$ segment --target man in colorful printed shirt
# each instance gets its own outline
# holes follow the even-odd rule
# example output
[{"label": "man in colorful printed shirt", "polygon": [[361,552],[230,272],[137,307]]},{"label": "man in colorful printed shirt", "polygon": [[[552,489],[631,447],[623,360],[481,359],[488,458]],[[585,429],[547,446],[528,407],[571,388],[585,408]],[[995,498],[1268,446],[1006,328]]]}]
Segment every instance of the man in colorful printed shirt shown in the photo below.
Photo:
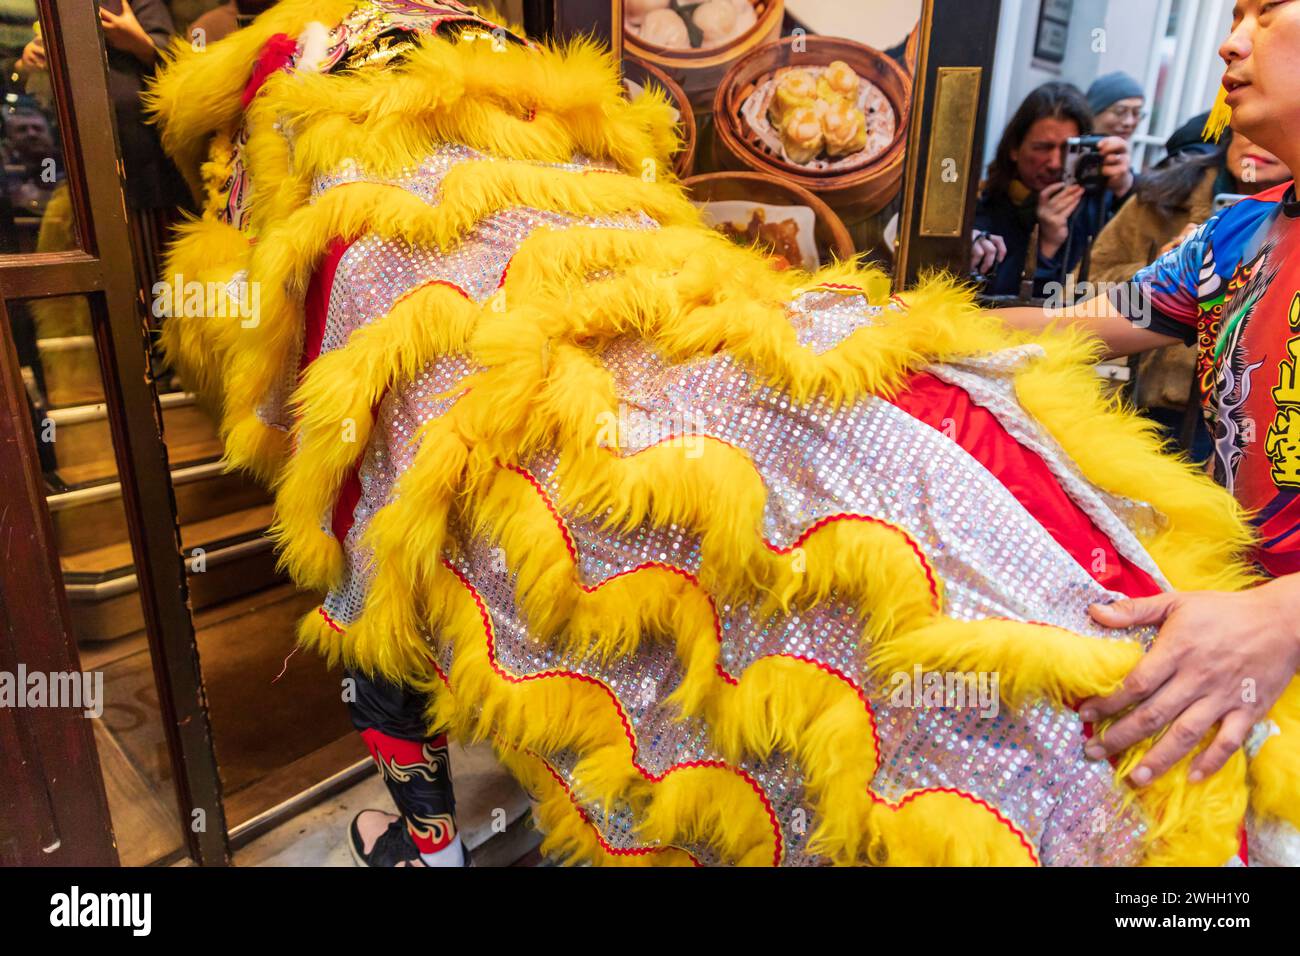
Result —
[{"label": "man in colorful printed shirt", "polygon": [[[1300,479],[1300,206],[1293,181],[1243,200],[1205,223],[1192,237],[1107,296],[1064,311],[1064,318],[1098,335],[1113,355],[1131,354],[1181,341],[1198,343],[1201,393],[1214,438],[1213,474],[1252,513],[1260,533],[1256,561],[1274,580],[1240,593],[1173,593],[1093,607],[1093,616],[1106,626],[1159,625],[1160,632],[1150,651],[1113,696],[1083,702],[1083,719],[1101,719],[1129,711],[1088,747],[1089,756],[1105,758],[1168,728],[1129,778],[1138,786],[1155,779],[1192,751],[1218,723],[1215,740],[1192,760],[1191,780],[1214,773],[1244,743],[1252,725],[1263,717],[1300,666]],[[1297,170],[1300,162],[1300,0],[1236,0],[1232,32],[1219,51],[1227,66],[1223,84],[1234,127]],[[1025,307],[1000,312],[1010,325],[1040,329],[1063,315]]]}]

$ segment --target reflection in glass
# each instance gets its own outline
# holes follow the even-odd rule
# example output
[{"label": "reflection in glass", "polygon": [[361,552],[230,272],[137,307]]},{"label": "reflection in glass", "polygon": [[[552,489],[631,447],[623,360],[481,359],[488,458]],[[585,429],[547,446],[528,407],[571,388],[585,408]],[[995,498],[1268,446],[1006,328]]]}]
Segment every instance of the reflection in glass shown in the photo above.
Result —
[{"label": "reflection in glass", "polygon": [[76,295],[7,303],[46,489],[46,499],[83,671],[103,673],[105,710],[94,722],[94,733],[122,864],[146,864],[178,854],[184,849],[175,786],[156,686],[108,420],[88,297]]},{"label": "reflection in glass", "polygon": [[817,0],[717,0],[707,4],[624,3],[623,8],[624,71],[633,97],[649,82],[665,88],[681,116],[685,146],[675,163],[691,198],[705,209],[706,219],[738,242],[766,249],[779,269],[795,265],[812,269],[858,253],[888,271],[893,267],[922,0],[873,0],[869,3],[847,4]]},{"label": "reflection in glass", "polygon": [[0,193],[0,253],[15,254],[66,250],[77,247],[75,222],[67,185],[63,149],[42,33],[34,3],[6,3],[0,25],[0,68],[4,69],[3,103],[0,107],[0,152],[3,156],[4,186]]}]

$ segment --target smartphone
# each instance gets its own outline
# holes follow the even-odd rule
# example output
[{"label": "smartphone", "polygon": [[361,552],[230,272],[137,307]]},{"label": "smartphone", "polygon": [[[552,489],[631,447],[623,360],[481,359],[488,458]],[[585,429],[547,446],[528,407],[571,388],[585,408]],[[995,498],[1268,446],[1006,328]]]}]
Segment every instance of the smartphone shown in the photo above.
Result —
[{"label": "smartphone", "polygon": [[1227,193],[1220,193],[1215,195],[1213,202],[1213,213],[1218,213],[1247,197],[1243,194]]}]

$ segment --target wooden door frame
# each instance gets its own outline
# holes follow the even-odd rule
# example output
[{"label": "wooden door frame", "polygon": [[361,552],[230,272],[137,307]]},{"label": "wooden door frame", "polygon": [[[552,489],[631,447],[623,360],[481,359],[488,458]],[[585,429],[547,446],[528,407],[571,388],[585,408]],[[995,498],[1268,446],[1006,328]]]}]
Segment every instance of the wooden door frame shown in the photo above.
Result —
[{"label": "wooden door frame", "polygon": [[[118,865],[108,805],[91,724],[79,711],[46,707],[21,710],[0,707],[0,819],[0,865]],[[69,673],[81,670],[77,646],[68,624],[70,617],[50,518],[43,496],[44,484],[6,305],[0,298],[0,485],[6,492],[0,535],[4,542],[4,557],[0,564],[0,670],[14,675],[22,662],[30,673]]]},{"label": "wooden door frame", "polygon": [[[895,258],[894,282],[899,291],[914,286],[926,271],[944,271],[959,278],[969,275],[971,235],[981,170],[1001,0],[924,0],[922,13],[903,186],[903,204],[900,212],[898,253]],[[937,155],[935,123],[946,129],[947,152],[965,152],[967,162],[954,164],[955,181],[944,181],[940,188],[951,193],[945,197],[945,216],[927,217],[927,184],[933,170],[939,170],[950,155]],[[954,84],[947,89],[957,92],[957,98],[943,102],[944,81],[964,76],[973,81],[971,85]],[[960,128],[953,129],[952,116],[961,117]],[[948,220],[944,227],[935,227],[938,219]]]},{"label": "wooden door frame", "polygon": [[[0,295],[6,300],[84,293],[89,301],[112,438],[164,728],[171,760],[184,839],[192,860],[205,865],[227,864],[230,857],[221,791],[198,658],[160,410],[150,365],[150,336],[143,291],[138,287],[124,202],[123,172],[107,81],[107,59],[95,4],[77,0],[37,0],[58,116],[66,173],[80,250],[0,257]],[[57,586],[62,627],[23,635],[36,652],[51,653],[68,640],[68,610],[60,579]],[[40,595],[48,565],[6,568],[6,594]],[[17,371],[15,352],[8,346],[0,356],[7,384]],[[45,513],[45,548],[54,546]],[[25,417],[9,424],[30,430]],[[76,670],[75,643],[69,647]],[[102,777],[93,778],[102,794]]]}]

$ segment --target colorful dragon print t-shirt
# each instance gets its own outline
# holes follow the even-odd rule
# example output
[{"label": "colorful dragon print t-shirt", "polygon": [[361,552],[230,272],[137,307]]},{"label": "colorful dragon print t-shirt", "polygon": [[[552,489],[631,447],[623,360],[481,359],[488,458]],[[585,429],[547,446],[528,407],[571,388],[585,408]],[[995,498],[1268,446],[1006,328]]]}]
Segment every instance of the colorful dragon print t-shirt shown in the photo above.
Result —
[{"label": "colorful dragon print t-shirt", "polygon": [[1260,538],[1257,560],[1273,576],[1300,571],[1300,381],[1297,377],[1297,360],[1300,355],[1300,206],[1293,181],[1242,200],[1203,224],[1188,240],[1136,274],[1129,286],[1111,293],[1112,302],[1132,321],[1147,323],[1155,331],[1197,344],[1199,388],[1212,435],[1214,475],[1253,515]]}]

